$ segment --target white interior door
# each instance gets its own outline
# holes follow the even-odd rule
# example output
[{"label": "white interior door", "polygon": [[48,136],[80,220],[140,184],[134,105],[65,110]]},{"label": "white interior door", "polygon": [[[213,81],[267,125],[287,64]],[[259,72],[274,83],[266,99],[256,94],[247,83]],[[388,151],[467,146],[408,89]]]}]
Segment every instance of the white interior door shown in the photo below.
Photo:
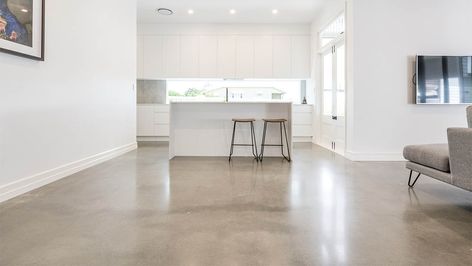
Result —
[{"label": "white interior door", "polygon": [[344,41],[340,41],[322,54],[322,91],[322,116],[321,139],[322,145],[337,152],[344,155],[345,147],[345,93],[346,81],[345,68],[346,54]]}]

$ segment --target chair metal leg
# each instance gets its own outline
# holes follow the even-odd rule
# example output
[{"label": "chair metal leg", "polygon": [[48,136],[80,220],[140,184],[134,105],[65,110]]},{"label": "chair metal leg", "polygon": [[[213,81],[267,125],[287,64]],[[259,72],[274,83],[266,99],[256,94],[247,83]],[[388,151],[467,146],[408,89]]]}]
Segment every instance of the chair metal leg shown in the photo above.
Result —
[{"label": "chair metal leg", "polygon": [[412,179],[413,170],[410,170],[409,178],[408,182],[408,186],[411,188],[413,188],[416,183],[421,175],[421,173],[418,173],[418,175],[414,181],[413,180],[413,184],[412,182],[411,178]]},{"label": "chair metal leg", "polygon": [[[284,121],[283,124],[285,135],[286,142],[288,155],[288,159],[284,156],[290,163],[291,161],[290,146],[289,144],[287,132],[286,127],[286,125]],[[283,146],[282,149],[283,151]]]},{"label": "chair metal leg", "polygon": [[265,120],[264,122],[263,136],[262,140],[261,149],[261,153],[259,157],[259,160],[262,162],[263,161],[265,145],[266,135],[267,127],[267,123]]},{"label": "chair metal leg", "polygon": [[233,125],[233,130],[232,139],[230,151],[229,160],[230,162],[232,158],[231,158],[233,154],[234,146],[235,135],[236,125],[237,122],[235,121]]}]

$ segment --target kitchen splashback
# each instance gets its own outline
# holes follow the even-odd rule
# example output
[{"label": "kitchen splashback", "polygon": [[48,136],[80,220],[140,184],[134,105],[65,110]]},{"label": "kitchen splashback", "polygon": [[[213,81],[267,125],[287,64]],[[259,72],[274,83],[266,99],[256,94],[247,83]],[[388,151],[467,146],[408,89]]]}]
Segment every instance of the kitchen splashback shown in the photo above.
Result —
[{"label": "kitchen splashback", "polygon": [[166,104],[166,94],[167,96],[166,87],[166,80],[137,80],[137,104]]}]

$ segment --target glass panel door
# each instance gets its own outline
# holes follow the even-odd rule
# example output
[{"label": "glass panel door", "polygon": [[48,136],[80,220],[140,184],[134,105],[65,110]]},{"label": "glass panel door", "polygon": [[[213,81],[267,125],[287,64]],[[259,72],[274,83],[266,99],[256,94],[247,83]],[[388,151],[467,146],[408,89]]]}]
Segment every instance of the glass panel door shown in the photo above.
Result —
[{"label": "glass panel door", "polygon": [[336,116],[341,117],[345,117],[345,98],[346,78],[345,71],[346,67],[345,62],[346,62],[345,51],[345,47],[344,42],[335,47],[336,67]]},{"label": "glass panel door", "polygon": [[322,54],[322,111],[321,142],[323,146],[330,148],[340,154],[344,154],[345,132],[345,127],[346,103],[345,99],[346,91],[346,53],[344,41],[340,41],[332,46],[329,50]]},{"label": "glass panel door", "polygon": [[330,51],[323,55],[323,116],[327,116],[331,117],[333,114],[333,87],[334,89],[333,82],[333,53]]}]

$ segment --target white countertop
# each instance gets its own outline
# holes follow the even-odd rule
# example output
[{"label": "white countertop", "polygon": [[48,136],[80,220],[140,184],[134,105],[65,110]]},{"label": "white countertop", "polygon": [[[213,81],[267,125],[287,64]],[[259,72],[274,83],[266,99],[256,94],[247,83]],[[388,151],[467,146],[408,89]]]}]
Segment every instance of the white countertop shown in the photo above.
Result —
[{"label": "white countertop", "polygon": [[290,101],[255,101],[233,102],[213,101],[172,101],[169,103],[174,104],[292,104],[292,102]]},{"label": "white countertop", "polygon": [[[313,106],[313,104],[303,104],[293,103],[289,101],[257,101],[249,102],[251,101],[245,102],[227,102],[229,103],[223,102],[202,101],[171,101],[171,105],[173,102],[174,104],[181,103],[189,103],[206,104],[210,103],[215,104],[288,104],[292,103],[295,106]],[[146,103],[137,103],[138,106],[169,106],[170,104],[147,103]]]}]

